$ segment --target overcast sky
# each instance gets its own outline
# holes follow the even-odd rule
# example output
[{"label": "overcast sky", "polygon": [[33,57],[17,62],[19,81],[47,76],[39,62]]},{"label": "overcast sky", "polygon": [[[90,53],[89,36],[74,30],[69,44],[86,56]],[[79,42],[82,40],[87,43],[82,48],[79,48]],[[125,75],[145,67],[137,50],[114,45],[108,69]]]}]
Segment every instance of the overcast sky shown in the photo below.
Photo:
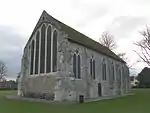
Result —
[{"label": "overcast sky", "polygon": [[[137,49],[133,44],[134,41],[142,39],[139,31],[141,31],[146,25],[150,26],[150,0],[23,0],[1,0],[0,3],[0,46],[1,44],[0,51],[0,60],[4,61],[8,67],[8,78],[16,78],[17,74],[20,70],[20,64],[21,58],[23,51],[23,49],[33,30],[43,10],[46,10],[50,15],[68,25],[83,33],[93,39],[98,41],[103,31],[109,31],[115,38],[117,42],[118,46],[117,52],[123,52],[127,53],[127,57],[129,58],[129,64],[132,64],[140,58],[132,51]],[[143,63],[139,63],[133,66],[135,69],[131,71],[138,73],[146,65]]]}]

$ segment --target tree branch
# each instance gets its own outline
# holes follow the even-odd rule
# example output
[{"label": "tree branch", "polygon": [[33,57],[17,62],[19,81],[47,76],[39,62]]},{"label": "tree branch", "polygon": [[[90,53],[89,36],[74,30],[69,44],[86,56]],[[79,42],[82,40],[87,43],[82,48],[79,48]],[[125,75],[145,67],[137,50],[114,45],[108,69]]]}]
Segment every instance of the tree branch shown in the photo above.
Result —
[{"label": "tree branch", "polygon": [[103,32],[102,36],[101,34],[100,42],[102,45],[110,49],[111,50],[112,50],[116,48],[116,45],[113,35],[112,36],[109,32],[105,31],[106,32]]},{"label": "tree branch", "polygon": [[134,50],[135,53],[146,63],[150,66],[150,62],[148,60],[144,60],[146,59],[142,57],[139,53]]},{"label": "tree branch", "polygon": [[146,63],[150,66],[150,30],[146,25],[146,29],[139,33],[143,36],[143,39],[135,43],[134,44],[139,47],[141,48],[141,54],[136,51],[133,52],[136,52],[139,57]]}]

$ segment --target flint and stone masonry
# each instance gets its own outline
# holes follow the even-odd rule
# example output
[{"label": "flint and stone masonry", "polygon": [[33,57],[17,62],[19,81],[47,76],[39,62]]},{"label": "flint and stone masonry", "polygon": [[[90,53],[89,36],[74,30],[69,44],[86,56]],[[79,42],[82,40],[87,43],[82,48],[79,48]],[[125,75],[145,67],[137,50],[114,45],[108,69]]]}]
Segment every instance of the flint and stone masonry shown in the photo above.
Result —
[{"label": "flint and stone masonry", "polygon": [[93,99],[105,96],[114,96],[126,94],[130,93],[131,89],[130,84],[129,74],[129,70],[125,62],[121,59],[114,53],[105,47],[101,45],[97,42],[89,38],[83,34],[79,32],[50,16],[45,10],[43,12],[24,49],[21,66],[21,76],[19,80],[18,89],[18,95],[25,96],[30,93],[39,94],[48,94],[53,95],[53,101],[79,101],[79,95],[83,95],[85,99]]}]

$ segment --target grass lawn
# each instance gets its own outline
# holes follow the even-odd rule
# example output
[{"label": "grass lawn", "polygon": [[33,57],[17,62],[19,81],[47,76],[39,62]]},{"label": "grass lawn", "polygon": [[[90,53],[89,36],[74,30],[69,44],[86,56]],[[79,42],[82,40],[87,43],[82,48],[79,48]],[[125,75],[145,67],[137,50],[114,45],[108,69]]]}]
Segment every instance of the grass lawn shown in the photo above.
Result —
[{"label": "grass lawn", "polygon": [[150,113],[150,89],[136,89],[138,90],[134,90],[135,94],[136,95],[124,97],[116,99],[99,101],[95,102],[80,104],[69,104],[71,105],[65,104],[61,104],[55,105],[57,104],[38,103],[25,101],[15,100],[10,100],[3,97],[3,95],[13,93],[15,92],[9,91],[0,91],[0,113]]}]

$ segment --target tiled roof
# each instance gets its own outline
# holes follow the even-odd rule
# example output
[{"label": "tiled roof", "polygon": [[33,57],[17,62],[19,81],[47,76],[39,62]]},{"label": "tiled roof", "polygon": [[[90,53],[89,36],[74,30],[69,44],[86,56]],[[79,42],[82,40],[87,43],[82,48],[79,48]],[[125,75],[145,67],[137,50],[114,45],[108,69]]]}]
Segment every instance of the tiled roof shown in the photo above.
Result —
[{"label": "tiled roof", "polygon": [[[77,43],[87,47],[88,48],[89,48],[102,54],[114,59],[123,63],[125,63],[125,61],[124,61],[113,52],[111,50],[97,42],[88,37],[83,34],[72,28],[67,25],[66,25],[58,20],[49,15],[46,11],[43,11],[43,12],[36,26],[35,27],[34,31],[33,31],[31,36],[29,40],[31,39],[31,38],[34,33],[42,23],[50,23],[60,30],[66,32],[64,33],[68,34],[68,38],[69,40]],[[60,29],[59,27],[60,25]]]}]

